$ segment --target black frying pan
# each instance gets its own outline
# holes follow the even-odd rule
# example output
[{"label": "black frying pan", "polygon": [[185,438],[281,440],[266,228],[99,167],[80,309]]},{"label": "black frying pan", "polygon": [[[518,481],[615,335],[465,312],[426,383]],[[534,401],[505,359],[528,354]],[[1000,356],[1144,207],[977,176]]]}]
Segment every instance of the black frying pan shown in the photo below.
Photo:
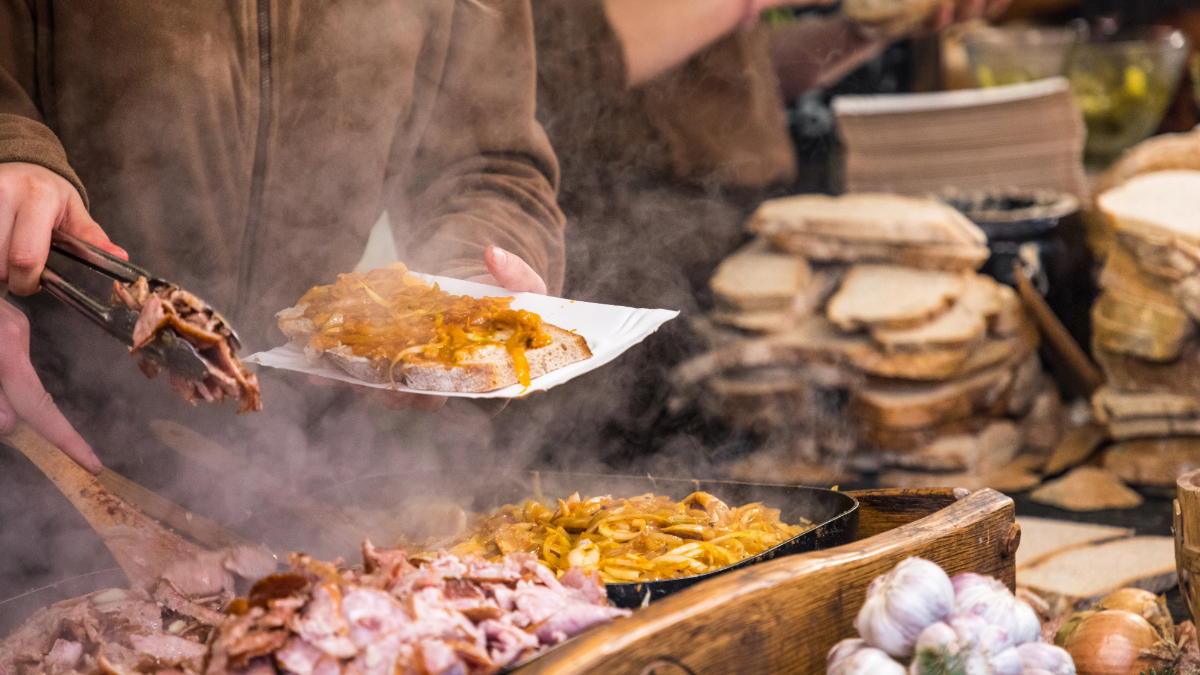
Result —
[{"label": "black frying pan", "polygon": [[488,513],[505,504],[521,504],[527,499],[542,497],[547,499],[564,498],[577,491],[584,498],[603,495],[630,497],[652,492],[679,501],[692,492],[706,491],[734,507],[753,502],[780,509],[783,522],[794,523],[803,518],[814,523],[814,527],[762,553],[715,571],[695,576],[661,581],[607,585],[609,600],[619,607],[635,608],[722,573],[782,556],[832,547],[853,541],[858,521],[857,500],[843,493],[823,489],[782,485],[593,474],[546,472],[504,472],[488,476],[482,483],[480,474],[445,474],[414,476],[372,476],[344,483],[328,491],[328,497],[344,506],[384,510],[423,499],[453,501],[469,511]]}]

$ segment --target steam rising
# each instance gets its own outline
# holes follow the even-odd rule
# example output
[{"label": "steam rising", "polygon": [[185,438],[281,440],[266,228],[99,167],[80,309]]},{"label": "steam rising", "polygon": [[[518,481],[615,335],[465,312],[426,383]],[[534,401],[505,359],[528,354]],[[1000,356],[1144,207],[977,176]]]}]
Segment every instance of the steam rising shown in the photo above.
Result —
[{"label": "steam rising", "polygon": [[[688,323],[707,308],[706,281],[717,261],[740,243],[746,208],[763,194],[732,194],[702,182],[689,192],[658,186],[646,171],[592,161],[584,154],[562,157],[569,267],[564,296],[589,301],[681,310],[684,314],[613,363],[543,394],[512,402],[504,409],[454,399],[438,414],[388,411],[349,389],[314,385],[301,375],[260,369],[264,412],[236,417],[236,404],[191,406],[170,393],[164,377],[148,383],[121,346],[43,296],[24,302],[34,328],[35,364],[57,402],[110,468],[281,553],[299,549],[326,558],[356,555],[339,539],[283,505],[290,495],[308,495],[336,506],[355,507],[364,476],[388,475],[398,503],[408,492],[463,494],[495,482],[500,472],[536,468],[583,472],[626,471],[677,477],[709,476],[722,453],[744,442],[699,418],[667,413],[668,373],[675,364],[704,348]],[[427,200],[480,187],[465,179],[439,185],[428,175],[410,182],[429,191],[389,202],[381,194],[395,185],[364,185],[350,180],[384,156],[344,156],[344,166],[293,165],[276,177],[267,215],[295,224],[284,239],[277,234],[259,241],[255,291],[246,307],[230,307],[231,318],[245,339],[244,354],[281,341],[271,315],[292,303],[310,286],[332,282],[332,272],[352,270],[382,209],[390,207],[362,261],[373,267],[389,262],[388,219],[396,232],[409,235],[412,223],[436,216]],[[80,167],[99,207],[95,216],[135,260],[223,308],[236,296],[227,274],[212,274],[221,257],[237,258],[236,231],[244,220],[240,197],[214,200],[166,157],[150,157],[147,167],[123,173],[101,163]],[[73,576],[115,567],[102,544],[60,494],[22,457],[2,451],[0,471],[0,600]],[[155,419],[175,420],[224,448],[243,465],[214,467],[169,449],[148,430]],[[116,129],[162,128],[161,120],[176,117],[173,102],[147,97],[140,108],[124,108]],[[391,41],[390,16],[342,17],[344,31],[363,24],[380,27],[355,36],[356,52],[369,53],[372,40]],[[440,257],[422,237],[398,236],[391,244],[418,271],[444,272],[422,266]],[[231,231],[213,238],[182,235],[214,205]],[[619,124],[626,110],[596,104],[588,123],[597,129]],[[462,263],[463,249],[450,236],[435,240],[451,263]],[[352,70],[335,75],[352,90],[378,73]],[[42,605],[92,589],[64,584],[58,593],[38,596]],[[315,57],[301,57],[310,78],[334,78]],[[144,194],[138,180],[149,177],[169,183],[161,193]],[[552,132],[561,126],[543,100],[542,121]],[[153,213],[163,220],[155,230],[131,215]],[[497,230],[486,230],[506,249],[515,245]],[[349,125],[345,146],[355,148],[354,134],[366,132]],[[293,177],[297,186],[321,185],[316,192],[286,188]],[[557,112],[578,122],[579,108]],[[381,95],[369,105],[390,105]],[[152,261],[180,261],[175,268]],[[226,186],[238,196],[245,186]],[[329,179],[312,181],[309,171]],[[0,636],[14,626],[0,624]]]}]

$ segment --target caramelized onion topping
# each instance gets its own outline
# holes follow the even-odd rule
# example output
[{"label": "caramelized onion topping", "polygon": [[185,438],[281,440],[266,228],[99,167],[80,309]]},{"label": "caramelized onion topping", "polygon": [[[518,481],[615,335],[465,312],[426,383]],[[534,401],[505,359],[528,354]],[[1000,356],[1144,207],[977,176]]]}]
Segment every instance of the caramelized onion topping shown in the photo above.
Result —
[{"label": "caramelized onion topping", "polygon": [[467,354],[487,345],[501,346],[512,356],[518,379],[523,386],[530,386],[530,372],[524,351],[549,345],[553,339],[543,330],[541,317],[528,311],[510,309],[512,297],[475,298],[453,295],[408,273],[404,264],[396,263],[389,267],[362,273],[341,274],[335,284],[311,288],[299,301],[307,305],[304,316],[313,321],[319,331],[310,340],[311,349],[325,351],[343,345],[378,366],[386,362],[392,368],[401,363],[433,363],[449,368],[459,365]]}]

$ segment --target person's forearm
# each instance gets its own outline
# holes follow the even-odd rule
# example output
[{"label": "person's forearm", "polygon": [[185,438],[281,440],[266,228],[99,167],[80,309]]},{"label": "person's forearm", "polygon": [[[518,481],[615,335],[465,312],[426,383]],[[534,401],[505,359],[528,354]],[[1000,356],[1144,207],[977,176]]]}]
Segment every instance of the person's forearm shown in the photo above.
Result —
[{"label": "person's forearm", "polygon": [[622,44],[626,65],[627,81],[630,86],[641,84],[686,61],[740,24],[747,5],[744,0],[603,0],[609,22]]},{"label": "person's forearm", "polygon": [[827,87],[876,55],[888,45],[886,40],[869,37],[844,18],[831,17],[810,19],[782,24],[772,29],[770,42],[771,56],[785,100],[792,100],[807,91]]}]

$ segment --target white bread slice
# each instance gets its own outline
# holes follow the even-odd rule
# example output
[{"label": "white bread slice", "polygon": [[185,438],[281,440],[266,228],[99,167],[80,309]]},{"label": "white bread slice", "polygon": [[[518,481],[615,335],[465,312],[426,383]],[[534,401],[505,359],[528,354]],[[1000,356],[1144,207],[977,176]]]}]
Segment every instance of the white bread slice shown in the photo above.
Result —
[{"label": "white bread slice", "polygon": [[962,273],[921,270],[891,265],[861,264],[853,267],[846,276],[839,291],[828,302],[826,311],[828,319],[844,330],[854,330],[862,327],[904,329],[917,327],[945,312],[967,288],[967,277]]},{"label": "white bread slice", "polygon": [[1047,600],[1059,610],[1067,612],[1083,608],[1111,592],[1121,588],[1132,587],[1160,593],[1174,586],[1177,581],[1174,539],[1170,537],[1136,536],[1099,543],[1074,547],[1049,556],[1017,570],[1017,584],[1028,588]]},{"label": "white bread slice", "polygon": [[[464,355],[460,363],[452,367],[434,363],[404,363],[395,371],[395,382],[416,390],[476,393],[491,391],[518,382],[513,360],[503,346],[485,344]],[[345,345],[316,354],[307,346],[317,327],[303,315],[306,305],[299,305],[280,312],[276,315],[281,329],[292,343],[302,348],[312,356],[327,360],[357,378],[370,383],[384,384],[393,382],[388,363],[372,364],[369,359],[356,355]],[[549,324],[543,324],[543,328],[552,338],[551,344],[537,349],[530,349],[524,352],[529,365],[531,379],[592,356],[584,337]]]},{"label": "white bread slice", "polygon": [[1035,517],[1019,516],[1015,520],[1021,528],[1021,539],[1016,555],[1016,566],[1018,570],[1038,563],[1049,556],[1065,550],[1083,545],[1122,539],[1134,535],[1134,529]]},{"label": "white bread slice", "polygon": [[983,337],[988,330],[988,320],[998,314],[1002,306],[997,282],[981,274],[968,278],[966,289],[949,310],[930,321],[914,328],[902,329],[875,328],[871,330],[872,337],[887,351],[896,350],[917,351],[930,347],[951,347],[968,345]]},{"label": "white bread slice", "polygon": [[1182,240],[1200,247],[1200,170],[1169,170],[1143,174],[1132,178],[1122,185],[1106,191],[1097,198],[1097,206],[1118,232],[1127,232],[1143,238],[1152,243],[1165,243]]},{"label": "white bread slice", "polygon": [[1092,309],[1093,327],[1095,344],[1111,351],[1131,354],[1152,361],[1169,361],[1178,358],[1184,345],[1194,332],[1194,324],[1189,316],[1177,304],[1162,304],[1145,297],[1140,297],[1109,288],[1103,291]]},{"label": "white bread slice", "polygon": [[867,261],[890,262],[918,268],[957,271],[978,269],[989,256],[985,235],[978,227],[954,209],[938,201],[885,194],[860,193],[833,197],[822,195],[801,195],[766,201],[755,212],[748,224],[750,230],[761,234],[782,250],[801,255],[811,260],[853,262]]},{"label": "white bread slice", "polygon": [[756,241],[725,259],[718,267],[710,285],[719,302],[745,312],[777,311],[787,309],[795,296],[807,286],[811,278],[811,271],[806,261],[800,257],[770,252],[766,247],[766,242]]},{"label": "white bread slice", "polygon": [[852,393],[850,402],[851,410],[866,423],[883,427],[908,429],[932,426],[966,418],[999,407],[998,412],[1003,412],[1003,399],[1013,380],[1013,367],[1006,363],[959,380],[932,383],[899,381],[871,383]]}]

